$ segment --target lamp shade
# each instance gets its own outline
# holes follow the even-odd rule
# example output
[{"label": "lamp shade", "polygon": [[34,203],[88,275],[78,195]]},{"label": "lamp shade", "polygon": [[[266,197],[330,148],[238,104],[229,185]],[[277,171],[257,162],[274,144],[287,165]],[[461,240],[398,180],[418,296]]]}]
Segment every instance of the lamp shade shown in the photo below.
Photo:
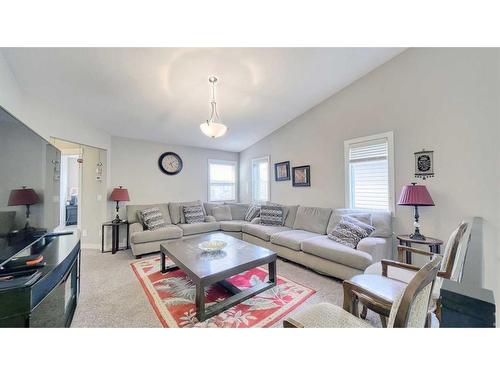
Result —
[{"label": "lamp shade", "polygon": [[227,131],[227,127],[223,124],[215,122],[211,122],[207,121],[207,122],[201,124],[200,127],[201,131],[207,136],[213,138],[217,138],[224,135]]},{"label": "lamp shade", "polygon": [[118,188],[114,188],[109,198],[110,201],[118,201],[116,202],[123,201],[130,201],[128,191],[127,189],[121,186]]},{"label": "lamp shade", "polygon": [[401,193],[398,203],[398,205],[415,206],[434,206],[434,203],[425,185],[420,185],[412,184],[410,185],[405,185]]},{"label": "lamp shade", "polygon": [[8,206],[29,205],[35,204],[40,202],[39,196],[37,194],[33,189],[24,187],[20,189],[15,189],[11,190],[8,203]]}]

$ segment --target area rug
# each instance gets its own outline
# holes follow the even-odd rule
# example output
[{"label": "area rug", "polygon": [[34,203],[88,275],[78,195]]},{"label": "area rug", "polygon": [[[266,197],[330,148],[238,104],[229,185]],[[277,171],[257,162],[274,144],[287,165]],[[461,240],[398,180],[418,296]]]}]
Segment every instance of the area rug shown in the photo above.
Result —
[{"label": "area rug", "polygon": [[[171,271],[165,274],[160,274],[160,257],[152,257],[132,262],[131,266],[142,286],[156,314],[164,327],[178,328],[191,327],[221,327],[234,328],[267,327],[271,326],[300,305],[316,292],[312,289],[304,286],[278,275],[277,280],[277,286],[255,296],[203,322],[197,320],[195,312],[195,286],[182,270]],[[268,272],[266,268],[259,267],[226,279],[240,289],[248,288],[268,279]],[[206,306],[222,301],[230,295],[224,288],[215,285],[205,289]],[[167,266],[174,263],[167,258]]]}]

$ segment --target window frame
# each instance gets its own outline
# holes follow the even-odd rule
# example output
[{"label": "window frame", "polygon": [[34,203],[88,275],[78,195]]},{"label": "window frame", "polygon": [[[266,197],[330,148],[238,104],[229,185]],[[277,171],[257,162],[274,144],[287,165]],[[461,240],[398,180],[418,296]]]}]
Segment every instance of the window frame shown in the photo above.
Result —
[{"label": "window frame", "polygon": [[[271,201],[271,166],[270,155],[265,155],[265,156],[254,158],[251,159],[251,184],[250,188],[251,190],[251,201],[257,203],[263,203],[269,201]],[[268,188],[268,195],[267,200],[256,200],[254,194],[254,175],[253,170],[255,161],[256,162],[260,162],[262,161],[266,161],[268,166],[268,184],[267,182]]]},{"label": "window frame", "polygon": [[[237,202],[238,200],[239,189],[238,166],[238,162],[233,160],[213,159],[208,159],[207,162],[207,201],[210,202],[220,203],[225,202]],[[211,190],[210,190],[212,183],[211,184],[210,166],[211,164],[228,165],[234,166],[235,170],[235,183],[234,181],[235,189],[235,198],[232,200],[211,200]]]},{"label": "window frame", "polygon": [[[347,208],[353,208],[351,200],[352,195],[351,190],[351,174],[349,152],[350,146],[357,143],[361,143],[379,140],[380,139],[387,139],[388,147],[388,176],[389,204],[388,211],[394,215],[395,211],[395,200],[394,177],[394,134],[392,130],[387,132],[361,137],[355,138],[344,141],[344,168],[345,176],[344,174],[345,186],[345,204]],[[372,209],[366,209],[370,211],[384,211],[386,210]]]}]

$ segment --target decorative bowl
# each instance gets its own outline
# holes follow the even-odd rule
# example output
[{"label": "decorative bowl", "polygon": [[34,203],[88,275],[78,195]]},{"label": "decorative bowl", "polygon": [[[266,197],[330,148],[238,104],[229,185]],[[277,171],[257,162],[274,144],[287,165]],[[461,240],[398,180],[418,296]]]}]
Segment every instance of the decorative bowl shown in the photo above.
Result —
[{"label": "decorative bowl", "polygon": [[198,243],[198,248],[206,252],[213,252],[222,250],[227,244],[225,241],[217,240],[211,240],[209,241],[205,241],[199,244]]}]

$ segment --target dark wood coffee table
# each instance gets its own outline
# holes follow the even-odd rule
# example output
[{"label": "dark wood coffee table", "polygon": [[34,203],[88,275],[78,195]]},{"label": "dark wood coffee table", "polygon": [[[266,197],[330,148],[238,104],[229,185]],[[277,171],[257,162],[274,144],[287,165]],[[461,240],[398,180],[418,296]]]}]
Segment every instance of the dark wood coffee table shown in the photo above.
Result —
[{"label": "dark wood coffee table", "polygon": [[[161,272],[165,273],[174,269],[182,269],[196,285],[196,295],[195,299],[197,319],[201,322],[229,308],[266,290],[276,286],[276,266],[277,254],[270,250],[249,243],[221,233],[214,233],[181,239],[161,244]],[[247,289],[241,290],[225,279],[243,272],[267,264],[269,269],[269,280]],[[229,291],[232,296],[205,309],[205,287],[215,283]],[[220,252],[205,252],[198,248],[199,243],[208,240],[221,240],[227,242],[227,246]],[[170,258],[176,264],[166,268],[166,257]]]}]

